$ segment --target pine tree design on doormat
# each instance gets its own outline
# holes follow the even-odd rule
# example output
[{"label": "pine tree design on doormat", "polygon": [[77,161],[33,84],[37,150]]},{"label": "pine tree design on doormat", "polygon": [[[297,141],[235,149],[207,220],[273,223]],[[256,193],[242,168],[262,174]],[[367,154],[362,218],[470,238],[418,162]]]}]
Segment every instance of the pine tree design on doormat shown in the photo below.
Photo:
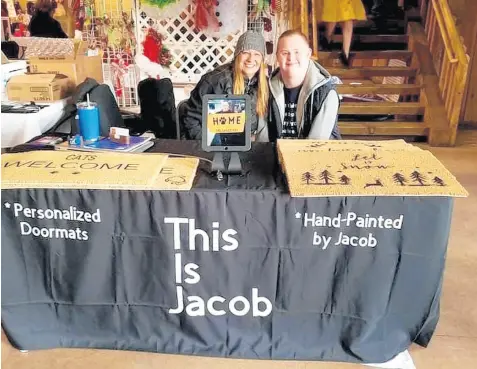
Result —
[{"label": "pine tree design on doormat", "polygon": [[440,178],[436,176],[433,178],[433,182],[438,185],[441,186],[446,186],[445,182]]},{"label": "pine tree design on doormat", "polygon": [[393,181],[396,183],[400,184],[402,186],[406,186],[404,185],[408,182],[407,181],[404,175],[400,173],[395,173],[393,176]]},{"label": "pine tree design on doormat", "polygon": [[421,173],[418,171],[416,170],[411,173],[411,179],[415,182],[419,183],[418,184],[410,185],[411,186],[429,186],[426,183],[427,178]]},{"label": "pine tree design on doormat", "polygon": [[306,182],[307,185],[310,185],[310,182],[315,181],[315,178],[311,172],[307,171],[308,172],[303,173],[302,177],[302,181],[305,182]]}]

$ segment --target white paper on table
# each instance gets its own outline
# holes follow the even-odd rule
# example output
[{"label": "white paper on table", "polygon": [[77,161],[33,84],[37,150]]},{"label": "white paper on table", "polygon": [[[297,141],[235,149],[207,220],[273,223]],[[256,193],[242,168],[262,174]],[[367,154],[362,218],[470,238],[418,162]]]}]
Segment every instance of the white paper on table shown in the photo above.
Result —
[{"label": "white paper on table", "polygon": [[390,369],[416,369],[413,360],[407,349],[399,354],[389,361],[384,363],[378,364],[364,364],[364,365],[372,367]]}]

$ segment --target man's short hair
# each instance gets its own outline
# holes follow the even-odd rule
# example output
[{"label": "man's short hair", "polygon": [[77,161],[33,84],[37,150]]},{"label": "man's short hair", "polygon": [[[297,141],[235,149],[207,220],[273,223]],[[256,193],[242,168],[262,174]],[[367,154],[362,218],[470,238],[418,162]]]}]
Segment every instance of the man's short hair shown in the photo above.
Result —
[{"label": "man's short hair", "polygon": [[294,36],[300,36],[309,46],[309,41],[307,37],[301,30],[297,29],[292,29],[294,30],[288,30],[284,32],[280,35],[278,39],[277,44],[278,45],[282,39],[287,37]]}]

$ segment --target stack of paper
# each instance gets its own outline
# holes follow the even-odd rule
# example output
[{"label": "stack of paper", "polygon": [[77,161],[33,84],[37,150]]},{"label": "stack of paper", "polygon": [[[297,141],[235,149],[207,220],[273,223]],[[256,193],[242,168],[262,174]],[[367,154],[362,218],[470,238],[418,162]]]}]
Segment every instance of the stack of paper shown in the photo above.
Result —
[{"label": "stack of paper", "polygon": [[91,152],[126,152],[133,153],[143,152],[154,145],[151,137],[131,136],[129,138],[129,143],[121,143],[114,141],[109,137],[103,137],[96,141],[91,143],[77,144],[72,144],[67,141],[56,145],[54,149],[61,150],[86,151]]}]

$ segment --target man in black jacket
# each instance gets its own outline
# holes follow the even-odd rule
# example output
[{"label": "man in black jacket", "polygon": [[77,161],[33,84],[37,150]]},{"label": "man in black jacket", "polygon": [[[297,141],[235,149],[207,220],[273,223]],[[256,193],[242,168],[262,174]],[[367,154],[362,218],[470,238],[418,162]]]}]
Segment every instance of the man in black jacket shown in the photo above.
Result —
[{"label": "man in black jacket", "polygon": [[274,141],[278,138],[340,139],[337,123],[339,103],[339,97],[336,91],[329,72],[316,62],[311,59],[311,50],[305,36],[300,31],[290,30],[283,33],[278,40],[277,51],[277,60],[279,67],[272,75],[270,82],[270,103],[269,107],[268,132],[261,131],[263,135],[268,135],[269,141]]}]

